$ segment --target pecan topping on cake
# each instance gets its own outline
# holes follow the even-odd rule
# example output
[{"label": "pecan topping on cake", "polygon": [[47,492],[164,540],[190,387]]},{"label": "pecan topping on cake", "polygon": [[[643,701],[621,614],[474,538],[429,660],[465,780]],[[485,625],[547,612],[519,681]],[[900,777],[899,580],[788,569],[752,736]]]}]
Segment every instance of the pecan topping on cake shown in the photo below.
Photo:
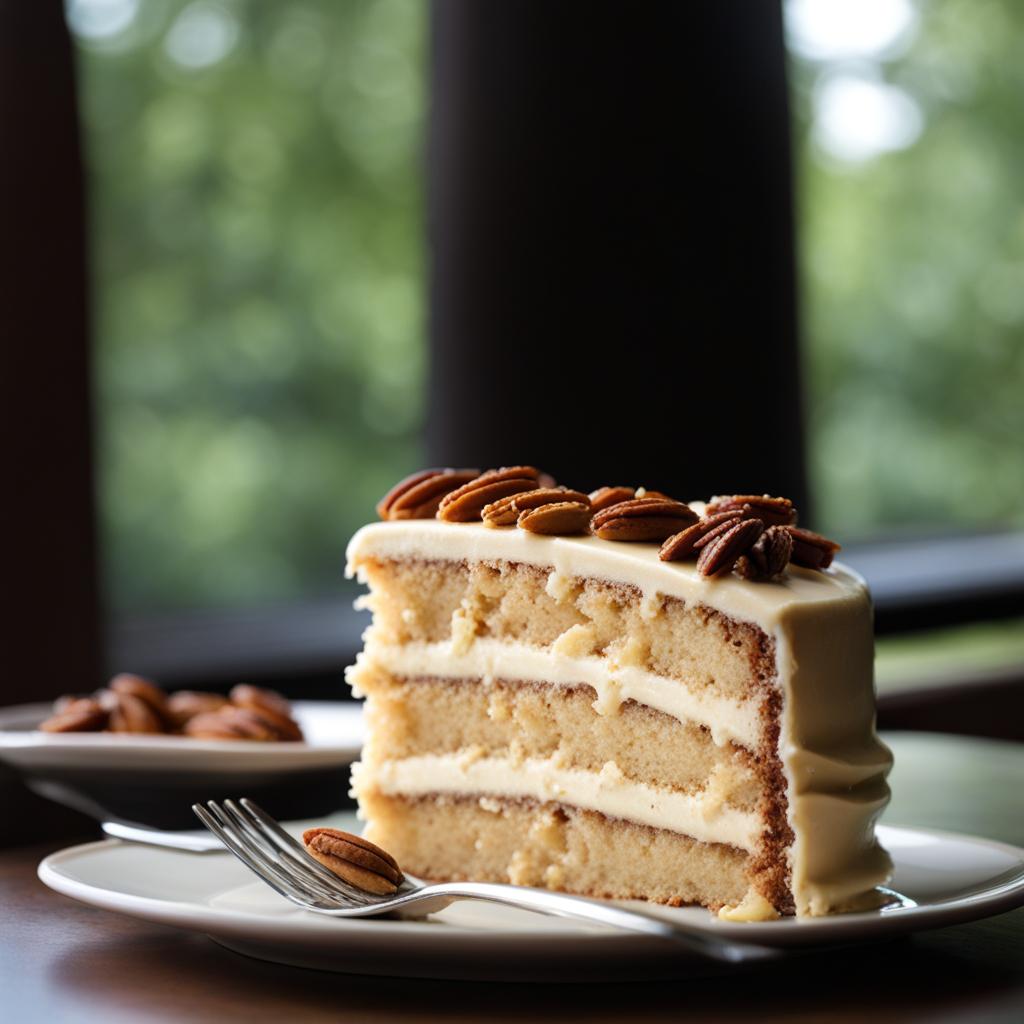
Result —
[{"label": "pecan topping on cake", "polygon": [[378,515],[382,520],[434,518],[440,503],[445,496],[477,477],[480,471],[473,469],[427,469],[404,478],[383,497],[377,506]]},{"label": "pecan topping on cake", "polygon": [[616,504],[633,499],[636,493],[634,488],[623,486],[605,486],[590,493],[589,498],[592,510],[596,513]]},{"label": "pecan topping on cake", "polygon": [[747,553],[739,558],[736,565],[736,570],[741,577],[752,580],[770,580],[778,578],[784,571],[790,560],[793,546],[792,536],[786,527],[778,526],[771,526],[756,540]]},{"label": "pecan topping on cake", "polygon": [[606,507],[592,517],[591,526],[593,533],[601,539],[619,541],[661,541],[684,527],[696,522],[699,516],[685,504],[672,499],[644,497],[631,499]]},{"label": "pecan topping on cake", "polygon": [[570,501],[560,501],[542,505],[533,509],[527,509],[521,513],[517,521],[519,527],[533,533],[548,535],[567,535],[587,533],[592,511],[588,502]]},{"label": "pecan topping on cake", "polygon": [[794,524],[797,519],[797,513],[790,499],[765,495],[734,495],[711,498],[705,513],[710,516],[720,512],[730,511],[744,519],[760,519],[766,526]]},{"label": "pecan topping on cake", "polygon": [[792,552],[789,558],[794,564],[811,569],[824,569],[831,565],[835,553],[842,549],[839,544],[815,532],[794,526],[789,526],[785,528],[792,538]]},{"label": "pecan topping on cake", "polygon": [[566,535],[585,533],[589,515],[589,531],[601,540],[622,542],[659,542],[661,561],[695,560],[703,576],[718,576],[733,570],[751,582],[778,580],[789,563],[814,570],[826,570],[841,546],[817,533],[797,527],[798,512],[789,498],[764,494],[717,495],[708,502],[703,516],[661,491],[619,485],[601,487],[587,494],[555,484],[553,478],[531,466],[512,466],[479,473],[475,470],[426,470],[406,478],[393,488],[376,508],[383,519],[436,517],[453,523],[482,522],[489,527],[518,527],[537,534]]},{"label": "pecan topping on cake", "polygon": [[486,472],[446,495],[440,502],[436,517],[451,522],[470,522],[479,520],[484,507],[506,497],[539,488],[539,471],[533,467],[517,466],[491,470]]},{"label": "pecan topping on cake", "polygon": [[333,828],[319,827],[306,830],[303,834],[303,842],[308,853],[335,874],[352,885],[369,892],[382,895],[394,894],[404,881],[404,877],[395,859],[385,851],[361,837]]},{"label": "pecan topping on cake", "polygon": [[540,487],[536,489],[507,496],[489,504],[482,509],[481,516],[487,526],[510,526],[515,525],[523,513],[527,511],[558,503],[571,503],[583,506],[587,511],[587,522],[589,522],[590,503],[587,494],[564,487]]},{"label": "pecan topping on cake", "polygon": [[698,571],[705,576],[716,576],[731,571],[740,556],[749,550],[764,531],[764,524],[758,519],[749,519],[736,522],[701,549],[697,562]]}]

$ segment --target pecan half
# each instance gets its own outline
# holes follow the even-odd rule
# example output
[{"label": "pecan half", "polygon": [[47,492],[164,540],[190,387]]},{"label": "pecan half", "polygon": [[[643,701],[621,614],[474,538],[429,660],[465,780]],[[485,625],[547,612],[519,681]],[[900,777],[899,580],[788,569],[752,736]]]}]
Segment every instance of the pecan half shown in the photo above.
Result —
[{"label": "pecan half", "polygon": [[385,895],[395,893],[405,879],[395,859],[385,851],[361,837],[333,828],[319,827],[306,830],[303,834],[303,842],[308,853],[335,874],[356,887],[377,894]]},{"label": "pecan half", "polygon": [[570,501],[561,501],[542,505],[536,508],[523,511],[517,521],[518,527],[533,533],[547,535],[569,535],[587,533],[592,511],[588,502]]},{"label": "pecan half", "polygon": [[147,701],[131,693],[108,690],[101,690],[97,696],[98,703],[109,713],[108,729],[114,733],[155,734],[164,732],[164,726],[162,718]]},{"label": "pecan half", "polygon": [[227,704],[217,711],[200,713],[189,720],[184,727],[185,734],[195,739],[240,740],[271,742],[276,741],[279,737],[277,730],[265,718],[253,711],[230,704]]},{"label": "pecan half", "polygon": [[797,513],[790,499],[765,495],[734,495],[713,497],[706,508],[706,515],[713,515],[720,512],[731,511],[745,519],[759,518],[765,526],[794,524],[797,519]]},{"label": "pecan half", "polygon": [[64,697],[55,702],[54,714],[39,725],[40,730],[51,733],[95,732],[103,730],[107,725],[108,713],[95,699],[84,697]]},{"label": "pecan half", "polygon": [[404,478],[389,491],[376,506],[379,517],[384,520],[434,518],[441,501],[445,496],[478,476],[480,471],[473,469],[458,470],[446,468],[442,469],[427,469]]},{"label": "pecan half", "polygon": [[791,525],[786,528],[792,539],[792,551],[789,559],[795,564],[807,568],[820,570],[830,567],[835,554],[842,548],[839,544],[815,532]]},{"label": "pecan half", "polygon": [[217,711],[229,703],[227,698],[222,695],[204,692],[183,690],[172,693],[168,696],[165,708],[165,717],[175,729],[182,729],[187,722],[198,714]]},{"label": "pecan half", "polygon": [[685,504],[671,499],[653,498],[639,498],[620,502],[603,509],[592,517],[591,526],[593,533],[601,539],[619,541],[662,541],[682,528],[698,520],[697,514]]},{"label": "pecan half", "polygon": [[290,741],[300,741],[304,738],[301,729],[292,716],[291,707],[287,699],[275,691],[246,684],[237,684],[229,693],[231,703],[255,714],[275,730],[279,739]]},{"label": "pecan half", "polygon": [[634,488],[623,486],[605,486],[597,489],[589,494],[589,498],[592,510],[596,513],[616,504],[633,499],[636,493]]},{"label": "pecan half", "polygon": [[482,509],[481,516],[487,526],[514,526],[524,511],[559,502],[570,502],[582,504],[590,508],[588,495],[565,487],[540,488],[507,496],[489,504]]},{"label": "pecan half", "polygon": [[731,528],[702,549],[697,562],[697,569],[703,576],[716,576],[731,571],[739,557],[747,552],[764,531],[764,525],[760,519],[748,519],[735,523]]},{"label": "pecan half", "polygon": [[488,471],[446,495],[439,504],[437,518],[452,522],[470,522],[479,520],[484,507],[502,498],[538,488],[539,471],[532,467],[516,466]]},{"label": "pecan half", "polygon": [[130,673],[119,673],[112,678],[107,685],[108,689],[120,694],[129,694],[145,702],[161,719],[165,719],[166,705],[166,695],[163,690],[150,681],[140,676]]},{"label": "pecan half", "polygon": [[785,527],[771,526],[754,542],[747,554],[740,557],[735,566],[739,575],[747,579],[764,581],[778,578],[784,571],[790,559],[793,543],[791,535]]},{"label": "pecan half", "polygon": [[665,540],[659,552],[659,559],[667,561],[681,560],[695,555],[711,533],[718,530],[722,524],[732,525],[742,520],[729,511],[711,516],[706,516]]}]

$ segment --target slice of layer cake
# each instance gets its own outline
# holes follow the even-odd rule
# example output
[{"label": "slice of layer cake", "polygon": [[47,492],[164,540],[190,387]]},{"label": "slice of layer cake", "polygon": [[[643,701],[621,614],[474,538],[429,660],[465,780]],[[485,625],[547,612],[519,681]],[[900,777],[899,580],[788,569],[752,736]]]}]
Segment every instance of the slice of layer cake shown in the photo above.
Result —
[{"label": "slice of layer cake", "polygon": [[739,919],[827,913],[850,905],[887,878],[891,862],[874,838],[874,822],[888,798],[889,751],[874,736],[872,608],[862,579],[831,561],[831,542],[791,525],[796,516],[782,499],[737,498],[689,507],[659,495],[605,488],[589,497],[549,486],[521,467],[480,476],[470,472],[439,482],[437,472],[407,480],[381,504],[385,521],[359,530],[348,548],[349,570],[369,585],[373,621],[349,682],[366,699],[367,743],[352,778],[368,838],[393,854],[408,872],[428,878],[504,881],[597,896],[701,904]]}]

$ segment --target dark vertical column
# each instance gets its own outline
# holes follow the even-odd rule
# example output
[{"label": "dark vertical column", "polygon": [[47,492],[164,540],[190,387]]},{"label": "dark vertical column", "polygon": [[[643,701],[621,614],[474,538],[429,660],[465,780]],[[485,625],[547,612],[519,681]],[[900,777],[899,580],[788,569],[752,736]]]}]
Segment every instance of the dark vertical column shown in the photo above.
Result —
[{"label": "dark vertical column", "polygon": [[428,439],[433,462],[484,466],[529,459],[543,465],[564,481],[587,487],[608,483],[642,483],[692,498],[731,489],[805,496],[796,329],[789,127],[780,8],[777,3],[652,2],[636,5],[609,2],[434,0],[428,186],[432,366]]},{"label": "dark vertical column", "polygon": [[3,537],[4,657],[0,703],[46,699],[59,693],[91,689],[98,683],[100,646],[95,554],[83,187],[71,49],[60,0],[0,0],[0,316],[5,500]]}]

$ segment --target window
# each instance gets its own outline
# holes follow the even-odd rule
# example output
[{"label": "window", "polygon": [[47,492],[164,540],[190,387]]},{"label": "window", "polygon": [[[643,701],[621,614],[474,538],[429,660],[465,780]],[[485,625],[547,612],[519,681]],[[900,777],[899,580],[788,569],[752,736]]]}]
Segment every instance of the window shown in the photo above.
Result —
[{"label": "window", "polygon": [[[310,650],[331,666],[359,632],[336,627],[342,552],[347,539],[388,484],[419,464],[425,388],[422,174],[428,5],[420,0],[310,0],[286,4],[208,0],[67,0],[68,20],[77,42],[92,204],[98,359],[100,498],[108,604],[118,625],[114,660],[135,666],[133,651],[164,652],[152,665],[174,668],[189,651],[209,669],[216,637],[232,636],[222,662],[225,674],[257,640],[274,649],[282,672]],[[786,0],[785,8],[793,111],[808,452],[818,526],[848,543],[872,574],[893,629],[922,624],[922,590],[886,587],[891,551],[908,552],[905,537],[1024,528],[1024,153],[1013,68],[1024,15],[1011,0],[866,1],[853,7],[828,0]],[[982,590],[999,576],[1001,616],[1024,590],[1024,555],[1018,533],[1013,547],[957,548]],[[1018,661],[1021,621],[973,632],[958,651],[998,650],[1004,662]],[[211,609],[235,614],[237,635],[220,618],[187,635],[139,616]],[[903,643],[891,659],[905,679],[912,649]],[[884,555],[856,548],[894,540]],[[973,589],[947,618],[964,617]],[[932,548],[918,562],[948,557]],[[326,599],[314,615],[304,602]]]},{"label": "window", "polygon": [[1024,25],[1024,8],[1010,0],[979,4],[952,0],[916,5],[910,0],[873,0],[850,5],[823,0],[791,0],[786,5],[793,103],[797,126],[796,155],[811,479],[823,527],[850,540],[904,531],[1024,527],[1024,145],[1021,131],[1017,50]]},{"label": "window", "polygon": [[423,409],[423,341],[420,152],[423,114],[423,43],[426,6],[418,0],[310,1],[287,4],[209,0],[68,0],[67,17],[77,44],[91,206],[98,377],[100,502],[106,594],[113,614],[293,601],[340,591],[343,545],[383,490],[418,463],[417,440]]}]

